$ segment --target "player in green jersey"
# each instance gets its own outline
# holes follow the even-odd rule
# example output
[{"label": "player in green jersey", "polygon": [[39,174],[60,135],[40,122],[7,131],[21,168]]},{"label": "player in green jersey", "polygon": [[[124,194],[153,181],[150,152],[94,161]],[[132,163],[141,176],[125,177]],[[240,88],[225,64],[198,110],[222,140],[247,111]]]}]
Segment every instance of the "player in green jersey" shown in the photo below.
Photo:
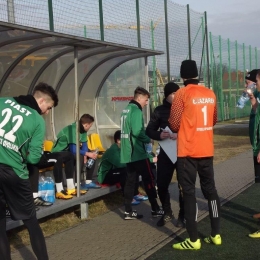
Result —
[{"label": "player in green jersey", "polygon": [[5,212],[6,204],[8,205],[12,220],[22,220],[29,232],[32,247],[37,259],[42,259],[47,260],[48,256],[44,237],[36,216],[35,209],[30,182],[28,176],[27,163],[35,164],[40,160],[42,153],[42,149],[45,133],[45,122],[41,115],[48,114],[51,109],[58,104],[58,98],[53,88],[47,84],[43,83],[39,83],[35,88],[32,95],[13,97],[0,97],[0,190],[0,251],[1,259],[10,259],[10,248],[6,233],[6,216]]}]

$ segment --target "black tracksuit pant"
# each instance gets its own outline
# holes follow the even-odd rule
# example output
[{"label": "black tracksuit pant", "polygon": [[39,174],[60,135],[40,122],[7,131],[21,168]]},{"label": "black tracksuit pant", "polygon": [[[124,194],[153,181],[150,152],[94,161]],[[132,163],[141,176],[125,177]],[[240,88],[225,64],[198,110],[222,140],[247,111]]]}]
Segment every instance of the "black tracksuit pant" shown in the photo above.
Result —
[{"label": "black tracksuit pant", "polygon": [[[106,184],[113,185],[117,183],[121,183],[120,184],[122,191],[124,197],[124,190],[126,179],[127,172],[126,167],[122,168],[117,168],[109,170],[104,179],[102,183],[102,184]],[[139,180],[139,176],[138,175],[135,186],[134,195],[138,195]]]},{"label": "black tracksuit pant", "polygon": [[260,183],[260,163],[257,162],[257,156],[255,156],[253,157],[254,165],[255,179],[255,183]]},{"label": "black tracksuit pant", "polygon": [[159,206],[156,199],[157,195],[154,183],[154,175],[153,175],[149,159],[145,159],[143,160],[137,161],[129,163],[126,164],[127,172],[126,181],[124,190],[125,204],[125,211],[127,212],[131,212],[132,208],[131,204],[134,194],[136,182],[138,181],[139,176],[141,174],[144,187],[153,211],[159,210]]},{"label": "black tracksuit pant", "polygon": [[[157,180],[158,194],[164,211],[166,215],[171,215],[172,213],[171,205],[170,200],[169,186],[171,182],[173,175],[173,173],[176,168],[176,164],[172,163],[172,162],[162,148],[161,148],[158,156],[157,169]],[[179,214],[178,218],[184,219],[184,212],[183,199],[179,190],[179,209],[180,207]]]},{"label": "black tracksuit pant", "polygon": [[71,152],[67,151],[60,151],[62,152],[47,153],[43,154],[44,160],[39,160],[41,161],[37,164],[33,165],[34,164],[27,164],[28,169],[29,173],[29,178],[31,183],[32,191],[35,193],[39,192],[38,191],[39,173],[39,169],[40,169],[53,166],[53,172],[55,180],[55,183],[59,183],[62,182],[63,176],[63,165],[64,163],[65,170],[65,174],[67,179],[73,178],[74,170],[74,156]]},{"label": "black tracksuit pant", "polygon": [[190,238],[193,243],[198,239],[197,222],[198,208],[195,195],[195,185],[197,173],[197,171],[200,178],[200,183],[202,192],[204,196],[208,201],[209,212],[211,223],[211,236],[214,236],[220,232],[220,201],[215,186],[213,164],[213,157],[198,158],[184,157],[177,157],[177,176],[181,191],[183,196],[184,204],[184,215],[186,222],[186,228]]}]

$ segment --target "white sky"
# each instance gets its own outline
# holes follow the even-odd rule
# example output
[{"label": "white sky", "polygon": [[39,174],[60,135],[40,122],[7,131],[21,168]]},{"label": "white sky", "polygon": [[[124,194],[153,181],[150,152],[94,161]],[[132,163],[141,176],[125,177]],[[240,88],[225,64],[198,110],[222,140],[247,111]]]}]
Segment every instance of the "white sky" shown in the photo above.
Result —
[{"label": "white sky", "polygon": [[247,45],[260,48],[260,4],[260,0],[252,0],[248,1],[242,0],[171,0],[174,2],[183,5],[189,4],[190,9],[200,12],[207,12],[208,27],[208,31],[212,32],[214,36],[221,35],[223,39],[229,39],[233,41],[237,40],[239,44],[245,43]]}]

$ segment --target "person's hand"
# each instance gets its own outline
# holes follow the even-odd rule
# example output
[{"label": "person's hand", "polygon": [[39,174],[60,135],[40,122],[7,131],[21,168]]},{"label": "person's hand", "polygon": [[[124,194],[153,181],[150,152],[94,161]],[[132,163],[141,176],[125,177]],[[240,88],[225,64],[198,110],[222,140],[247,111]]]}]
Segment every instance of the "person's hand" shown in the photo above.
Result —
[{"label": "person's hand", "polygon": [[85,156],[86,154],[86,156],[95,160],[97,159],[97,153],[91,152],[86,152]]},{"label": "person's hand", "polygon": [[247,92],[251,103],[253,109],[256,110],[256,109],[258,105],[258,103],[253,93],[249,92]]},{"label": "person's hand", "polygon": [[153,156],[153,163],[157,163],[158,159],[156,155],[154,158]]},{"label": "person's hand", "polygon": [[176,140],[177,138],[177,133],[172,133],[170,136],[171,141],[172,140]]},{"label": "person's hand", "polygon": [[167,131],[162,131],[160,135],[161,140],[162,139],[165,139],[170,138],[170,133]]},{"label": "person's hand", "polygon": [[257,156],[257,162],[260,163],[260,151]]}]

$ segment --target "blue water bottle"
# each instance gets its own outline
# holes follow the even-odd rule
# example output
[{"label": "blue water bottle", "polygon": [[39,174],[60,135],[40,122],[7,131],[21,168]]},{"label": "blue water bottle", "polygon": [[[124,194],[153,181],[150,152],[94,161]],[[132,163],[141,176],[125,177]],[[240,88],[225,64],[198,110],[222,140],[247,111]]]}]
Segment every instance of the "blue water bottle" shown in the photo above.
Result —
[{"label": "blue water bottle", "polygon": [[38,191],[39,197],[42,197],[43,193],[42,195],[43,191],[42,193],[44,184],[44,178],[41,176],[40,176],[38,184]]},{"label": "blue water bottle", "polygon": [[47,196],[46,200],[52,203],[56,202],[55,201],[55,187],[53,179],[51,177],[47,177]]}]

